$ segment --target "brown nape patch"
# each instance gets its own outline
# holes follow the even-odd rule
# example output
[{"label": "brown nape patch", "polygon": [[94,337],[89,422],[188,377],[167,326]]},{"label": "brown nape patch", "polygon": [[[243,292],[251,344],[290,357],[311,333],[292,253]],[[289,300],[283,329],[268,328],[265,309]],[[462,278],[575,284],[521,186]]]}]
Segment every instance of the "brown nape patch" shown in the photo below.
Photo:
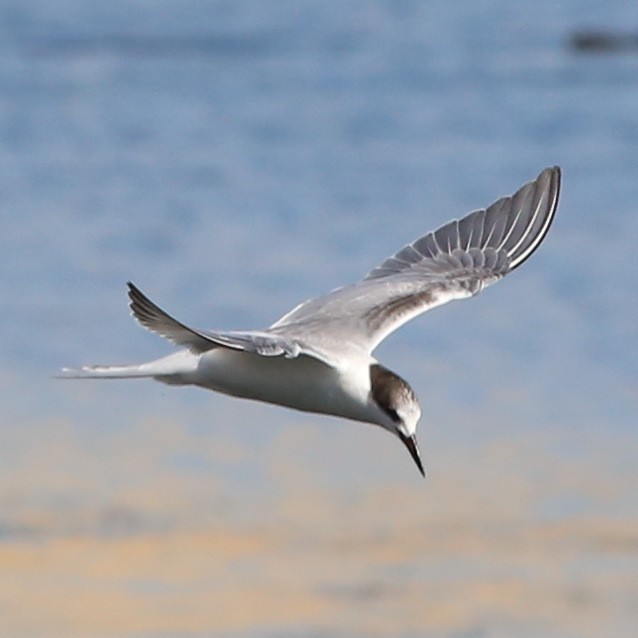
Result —
[{"label": "brown nape patch", "polygon": [[380,408],[394,421],[398,423],[401,420],[397,412],[400,407],[410,403],[414,403],[418,402],[415,394],[409,385],[400,377],[388,369],[379,364],[370,365],[371,396]]}]

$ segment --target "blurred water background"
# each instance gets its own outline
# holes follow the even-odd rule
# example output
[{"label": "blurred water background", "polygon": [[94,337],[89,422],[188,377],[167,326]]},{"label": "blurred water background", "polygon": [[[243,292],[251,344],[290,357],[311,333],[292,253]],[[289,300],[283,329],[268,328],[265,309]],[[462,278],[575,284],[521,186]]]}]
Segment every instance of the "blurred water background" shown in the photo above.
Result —
[{"label": "blurred water background", "polygon": [[[638,5],[628,1],[459,2],[402,0],[277,1],[3,0],[0,10],[0,631],[7,636],[245,637],[358,636],[428,637],[633,636],[638,618],[638,431],[638,307],[634,248],[638,241],[638,55],[574,51],[569,40],[576,30],[638,31]],[[51,378],[65,364],[137,362],[169,353],[171,345],[141,330],[128,315],[124,283],[129,279],[180,320],[201,328],[263,328],[301,300],[355,280],[404,244],[448,220],[489,204],[556,163],[565,176],[558,217],[544,245],[524,267],[474,300],[447,306],[415,321],[383,343],[377,355],[412,384],[425,408],[419,435],[429,478],[423,483],[401,444],[374,428],[147,382],[69,383]]]}]

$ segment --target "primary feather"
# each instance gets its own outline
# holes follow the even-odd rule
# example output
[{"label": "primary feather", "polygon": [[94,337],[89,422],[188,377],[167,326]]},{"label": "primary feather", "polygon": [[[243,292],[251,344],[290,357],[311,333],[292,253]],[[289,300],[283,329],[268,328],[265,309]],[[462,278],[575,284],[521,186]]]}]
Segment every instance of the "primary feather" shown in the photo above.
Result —
[{"label": "primary feather", "polygon": [[500,199],[486,209],[474,211],[460,220],[454,220],[427,234],[406,246],[368,273],[365,280],[302,303],[271,326],[270,331],[292,336],[312,333],[319,342],[330,339],[329,348],[343,333],[368,352],[372,352],[386,336],[414,317],[439,305],[474,295],[515,269],[533,253],[543,240],[553,220],[559,195],[560,168],[554,167],[543,170],[535,180],[524,185],[514,195]]}]

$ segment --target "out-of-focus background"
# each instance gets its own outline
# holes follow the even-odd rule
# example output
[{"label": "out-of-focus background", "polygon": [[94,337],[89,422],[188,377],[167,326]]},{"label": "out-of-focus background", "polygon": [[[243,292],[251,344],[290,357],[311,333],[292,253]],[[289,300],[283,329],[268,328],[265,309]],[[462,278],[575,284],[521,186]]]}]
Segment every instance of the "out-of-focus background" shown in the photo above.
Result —
[{"label": "out-of-focus background", "polygon": [[[635,247],[638,243],[638,54],[634,49],[638,7],[633,1],[335,1],[4,0],[0,10],[0,635],[14,637],[359,637],[428,638],[634,636],[638,620],[638,313]],[[171,352],[171,345],[141,330],[128,315],[124,283],[131,279],[168,311],[198,328],[264,327],[303,299],[355,280],[398,248],[440,224],[510,193],[553,163],[564,167],[560,212],[544,245],[522,269],[475,299],[436,310],[393,335],[377,352],[384,362],[412,383],[424,407],[419,440],[430,477],[423,482],[401,444],[377,428],[146,382],[69,382],[52,379],[61,366],[142,361]],[[617,50],[580,38],[590,30],[625,36]]]}]

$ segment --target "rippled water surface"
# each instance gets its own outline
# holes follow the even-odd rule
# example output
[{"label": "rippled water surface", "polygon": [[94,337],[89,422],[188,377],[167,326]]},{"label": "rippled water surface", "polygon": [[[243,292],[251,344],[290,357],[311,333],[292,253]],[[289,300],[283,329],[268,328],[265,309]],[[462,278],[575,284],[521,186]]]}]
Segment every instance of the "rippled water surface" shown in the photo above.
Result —
[{"label": "rippled water surface", "polygon": [[[0,564],[0,633],[13,636],[258,637],[347,636],[518,637],[632,636],[636,626],[638,521],[636,494],[638,335],[634,248],[638,240],[638,56],[630,49],[602,54],[571,49],[572,34],[598,28],[627,35],[638,20],[638,10],[632,2],[475,2],[345,1],[217,2],[22,0],[0,6]],[[555,163],[565,176],[558,217],[544,245],[524,267],[476,299],[439,309],[403,328],[380,347],[378,356],[412,383],[425,409],[419,436],[430,478],[423,483],[399,443],[373,428],[153,383],[70,383],[51,378],[62,365],[138,361],[169,353],[172,346],[141,330],[128,316],[124,283],[131,279],[173,315],[200,328],[263,328],[301,300],[359,278],[393,251],[437,225],[496,200]]]}]

